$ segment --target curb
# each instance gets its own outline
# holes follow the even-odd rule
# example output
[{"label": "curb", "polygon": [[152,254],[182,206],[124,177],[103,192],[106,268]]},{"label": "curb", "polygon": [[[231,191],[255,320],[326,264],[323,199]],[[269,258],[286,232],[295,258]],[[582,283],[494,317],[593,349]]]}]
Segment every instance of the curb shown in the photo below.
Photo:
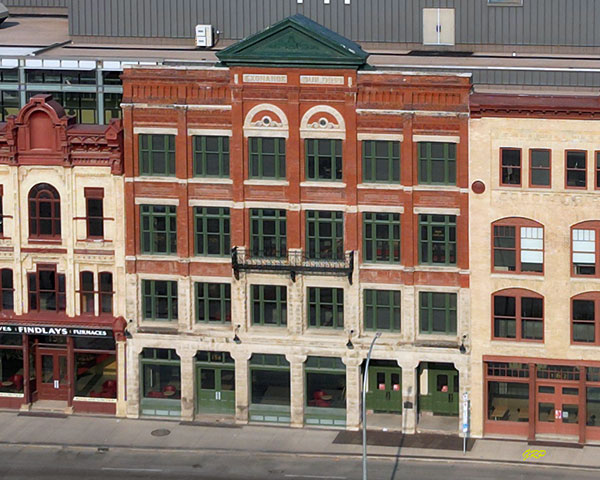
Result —
[{"label": "curb", "polygon": [[[93,449],[101,453],[108,453],[110,449],[151,451],[198,453],[229,454],[233,453],[238,454],[274,456],[299,456],[309,458],[341,457],[361,459],[363,455],[359,453],[333,452],[304,452],[276,451],[272,450],[254,451],[242,449],[167,447],[118,445],[75,444],[58,444],[48,443],[0,441],[0,446],[51,448],[67,448]],[[462,457],[447,457],[431,455],[412,455],[375,453],[369,455],[369,459],[392,460],[407,460],[429,462],[458,462],[474,464],[502,465],[511,466],[545,468],[586,471],[600,472],[600,466],[582,465],[574,465],[559,463],[528,462],[511,460],[498,460]]]}]

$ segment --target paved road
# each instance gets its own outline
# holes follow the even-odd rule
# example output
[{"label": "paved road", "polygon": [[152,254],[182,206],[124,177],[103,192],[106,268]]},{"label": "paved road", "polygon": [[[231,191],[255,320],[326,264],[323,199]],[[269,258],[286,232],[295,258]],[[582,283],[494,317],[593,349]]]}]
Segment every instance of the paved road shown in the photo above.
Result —
[{"label": "paved road", "polygon": [[[158,451],[125,449],[103,452],[88,448],[68,448],[0,445],[0,480],[68,480],[72,479],[85,480],[129,479],[162,480],[352,480],[361,480],[361,459],[341,457],[316,457],[235,453],[206,453],[198,454],[180,451]],[[434,478],[469,480],[521,479],[525,480],[561,480],[565,478],[587,480],[598,480],[600,471],[580,471],[530,466],[515,467],[493,464],[435,461],[424,461],[384,459],[372,459],[369,463],[369,480],[428,480]]]}]

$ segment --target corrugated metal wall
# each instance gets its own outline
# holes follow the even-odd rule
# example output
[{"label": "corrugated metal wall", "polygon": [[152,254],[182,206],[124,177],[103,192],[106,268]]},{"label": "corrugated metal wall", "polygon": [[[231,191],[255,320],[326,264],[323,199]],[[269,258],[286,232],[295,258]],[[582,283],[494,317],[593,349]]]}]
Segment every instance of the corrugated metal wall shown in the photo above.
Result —
[{"label": "corrugated metal wall", "polygon": [[64,7],[68,7],[72,0],[3,0],[2,2],[8,7]]},{"label": "corrugated metal wall", "polygon": [[73,35],[91,35],[135,37],[166,37],[179,38],[192,37],[195,24],[212,24],[221,31],[221,38],[237,40],[256,32],[294,13],[300,13],[353,40],[363,42],[383,42],[422,43],[422,7],[451,7],[456,9],[456,43],[464,44],[600,46],[600,0],[523,0],[523,7],[488,6],[487,0],[351,0],[351,5],[345,5],[343,0],[331,0],[331,5],[325,5],[323,0],[304,0],[303,5],[294,0],[24,0],[13,3],[40,2],[46,3],[72,1],[70,28]]}]

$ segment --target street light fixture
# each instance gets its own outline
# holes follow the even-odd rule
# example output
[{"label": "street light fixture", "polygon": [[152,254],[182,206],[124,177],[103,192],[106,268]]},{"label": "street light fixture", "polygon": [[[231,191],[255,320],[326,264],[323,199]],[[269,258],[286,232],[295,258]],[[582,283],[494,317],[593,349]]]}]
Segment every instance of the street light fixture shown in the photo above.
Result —
[{"label": "street light fixture", "polygon": [[381,332],[376,332],[371,344],[367,355],[365,369],[363,375],[362,404],[362,409],[363,451],[362,464],[363,480],[367,480],[367,430],[366,407],[366,396],[369,364],[373,348],[377,340],[381,336]]}]

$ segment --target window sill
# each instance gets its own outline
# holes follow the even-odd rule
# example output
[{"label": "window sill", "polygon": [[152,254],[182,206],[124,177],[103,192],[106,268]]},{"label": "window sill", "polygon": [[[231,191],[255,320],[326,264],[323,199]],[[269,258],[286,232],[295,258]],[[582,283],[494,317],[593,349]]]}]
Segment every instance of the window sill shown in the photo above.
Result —
[{"label": "window sill", "polygon": [[413,186],[412,189],[414,191],[450,191],[457,192],[461,191],[461,188],[455,185],[437,184],[419,184]]},{"label": "window sill", "polygon": [[213,177],[194,177],[188,179],[188,183],[207,184],[233,184],[233,180],[231,178]]},{"label": "window sill", "polygon": [[437,265],[418,265],[414,267],[414,272],[443,272],[458,273],[461,271],[459,267],[455,266]]},{"label": "window sill", "polygon": [[216,263],[231,264],[231,256],[194,256],[189,258],[191,262],[206,263]]},{"label": "window sill", "polygon": [[539,280],[544,281],[544,274],[536,274],[516,273],[512,273],[492,272],[492,278],[516,279],[525,279]]},{"label": "window sill", "polygon": [[285,180],[278,180],[272,179],[274,180],[264,179],[248,179],[244,181],[244,185],[255,186],[289,186],[289,181]]},{"label": "window sill", "polygon": [[384,183],[362,183],[357,185],[357,189],[365,189],[388,190],[404,190],[405,188],[403,185],[391,183],[390,184]]},{"label": "window sill", "polygon": [[530,346],[545,347],[545,341],[543,340],[516,339],[503,338],[491,338],[492,342],[496,343],[500,342],[507,345],[525,345],[529,348]]},{"label": "window sill", "polygon": [[403,271],[405,270],[405,266],[399,264],[379,263],[363,263],[359,265],[359,269],[363,270],[392,270]]},{"label": "window sill", "polygon": [[46,244],[61,245],[62,243],[62,239],[58,239],[50,238],[46,239],[42,238],[29,238],[28,241],[29,244]]},{"label": "window sill", "polygon": [[179,180],[175,175],[171,176],[159,176],[161,175],[153,176],[147,176],[139,175],[141,176],[134,177],[134,181],[137,182],[178,182]]},{"label": "window sill", "polygon": [[152,261],[179,261],[180,257],[175,254],[171,255],[155,254],[157,255],[149,254],[141,254],[143,255],[138,255],[134,257],[135,260]]},{"label": "window sill", "polygon": [[312,187],[333,188],[346,188],[347,184],[343,182],[329,181],[305,181],[300,183],[300,187]]}]

